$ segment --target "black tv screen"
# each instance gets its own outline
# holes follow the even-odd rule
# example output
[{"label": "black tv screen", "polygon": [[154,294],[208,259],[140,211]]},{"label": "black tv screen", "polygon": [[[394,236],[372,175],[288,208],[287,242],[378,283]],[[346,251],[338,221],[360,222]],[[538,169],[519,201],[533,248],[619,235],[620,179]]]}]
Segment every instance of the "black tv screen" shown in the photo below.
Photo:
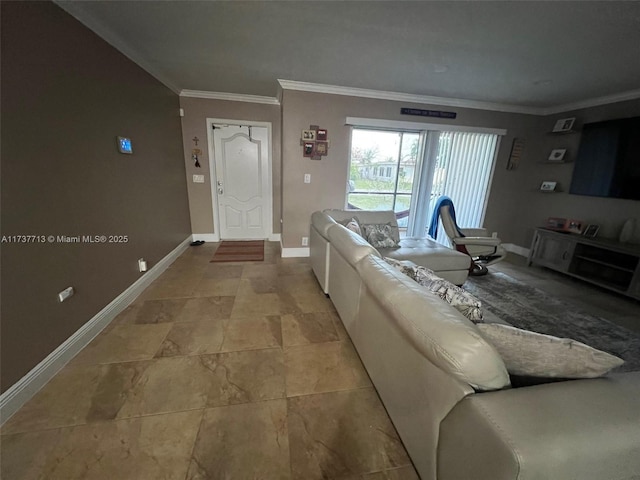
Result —
[{"label": "black tv screen", "polygon": [[640,200],[640,117],[631,118],[584,124],[579,150],[576,159],[569,193],[575,194]]}]

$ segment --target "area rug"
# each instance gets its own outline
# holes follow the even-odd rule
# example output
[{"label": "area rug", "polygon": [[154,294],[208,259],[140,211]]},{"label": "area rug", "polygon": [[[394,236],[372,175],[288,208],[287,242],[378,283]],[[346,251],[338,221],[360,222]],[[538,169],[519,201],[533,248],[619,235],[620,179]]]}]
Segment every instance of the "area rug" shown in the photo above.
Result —
[{"label": "area rug", "polygon": [[484,277],[469,277],[464,285],[465,289],[481,300],[484,308],[503,320],[516,327],[554,336],[573,339],[623,358],[626,362],[615,371],[640,371],[640,336],[634,332],[600,317],[578,310],[572,305],[500,272],[492,272]]},{"label": "area rug", "polygon": [[264,261],[264,240],[258,240],[256,241],[222,241],[210,262],[231,262],[254,261]]}]

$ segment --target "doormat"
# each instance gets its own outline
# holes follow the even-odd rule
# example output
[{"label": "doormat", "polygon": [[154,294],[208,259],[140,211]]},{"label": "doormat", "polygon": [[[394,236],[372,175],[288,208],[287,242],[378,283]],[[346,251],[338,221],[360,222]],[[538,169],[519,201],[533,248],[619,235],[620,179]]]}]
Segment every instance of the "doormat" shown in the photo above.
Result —
[{"label": "doormat", "polygon": [[264,261],[264,240],[258,240],[256,241],[222,241],[210,262],[231,262],[254,261]]}]

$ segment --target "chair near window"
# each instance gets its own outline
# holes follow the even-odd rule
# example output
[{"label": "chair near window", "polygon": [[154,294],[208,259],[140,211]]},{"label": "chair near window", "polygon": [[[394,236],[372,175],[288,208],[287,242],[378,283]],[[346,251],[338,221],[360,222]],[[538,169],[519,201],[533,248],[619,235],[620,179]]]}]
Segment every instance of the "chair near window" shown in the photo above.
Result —
[{"label": "chair near window", "polygon": [[469,274],[476,276],[484,275],[488,273],[487,267],[500,261],[506,257],[506,250],[502,247],[500,239],[494,236],[490,236],[486,228],[459,228],[456,222],[454,205],[450,198],[443,196],[437,200],[428,234],[436,239],[438,224],[438,219],[440,219],[453,248],[470,256],[472,261]]}]

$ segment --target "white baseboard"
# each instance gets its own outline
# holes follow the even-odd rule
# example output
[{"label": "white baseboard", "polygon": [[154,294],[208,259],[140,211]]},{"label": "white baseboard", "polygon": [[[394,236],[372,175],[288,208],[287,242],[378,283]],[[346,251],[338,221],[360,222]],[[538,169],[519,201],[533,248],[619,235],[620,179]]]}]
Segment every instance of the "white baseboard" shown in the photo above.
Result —
[{"label": "white baseboard", "polygon": [[[202,234],[194,233],[193,236],[193,240],[196,241],[215,242],[219,242],[220,238],[218,234],[214,234],[206,233]],[[281,233],[273,233],[268,236],[267,241],[281,242]]]},{"label": "white baseboard", "polygon": [[307,246],[302,248],[281,248],[281,258],[304,257],[310,257],[310,250]]},{"label": "white baseboard", "polygon": [[505,248],[505,250],[508,252],[516,254],[524,257],[528,257],[530,252],[530,249],[513,244],[509,243],[505,243],[501,245]]},{"label": "white baseboard", "polygon": [[200,234],[194,233],[193,236],[193,241],[215,242],[219,242],[220,240],[219,235],[214,233],[214,234],[207,233],[205,234]]},{"label": "white baseboard", "polygon": [[192,240],[191,235],[99,312],[23,377],[0,396],[0,425],[5,422],[52,378],[76,355],[98,335],[113,319],[129,305],[185,251]]}]

